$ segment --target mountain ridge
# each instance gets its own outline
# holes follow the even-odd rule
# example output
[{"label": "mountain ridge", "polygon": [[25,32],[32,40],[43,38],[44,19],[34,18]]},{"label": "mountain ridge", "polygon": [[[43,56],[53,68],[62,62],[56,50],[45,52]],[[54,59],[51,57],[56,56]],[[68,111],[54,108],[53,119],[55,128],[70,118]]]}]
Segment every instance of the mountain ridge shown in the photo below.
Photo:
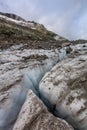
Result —
[{"label": "mountain ridge", "polygon": [[6,16],[13,19],[21,21],[19,20],[24,21],[25,21],[23,18],[15,14],[11,13],[6,13],[0,12],[0,15]]}]

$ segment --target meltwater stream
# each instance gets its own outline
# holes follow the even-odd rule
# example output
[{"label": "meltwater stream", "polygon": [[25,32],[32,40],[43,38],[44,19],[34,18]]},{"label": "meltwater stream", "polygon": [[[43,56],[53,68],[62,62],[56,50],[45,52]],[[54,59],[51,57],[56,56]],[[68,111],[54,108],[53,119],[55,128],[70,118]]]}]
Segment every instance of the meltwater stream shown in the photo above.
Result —
[{"label": "meltwater stream", "polygon": [[[67,57],[67,53],[66,49],[68,48],[65,48],[58,50],[56,48],[55,53],[50,51],[43,51],[39,52],[40,54],[40,55],[44,54],[48,56],[48,58],[39,62],[35,60],[35,61],[31,59],[31,61],[26,61],[22,66],[22,63],[18,61],[22,61],[22,59],[28,55],[29,51],[30,50],[24,50],[24,52],[18,51],[14,50],[16,51],[9,53],[11,52],[5,52],[5,54],[4,56],[3,54],[4,60],[3,61],[4,65],[1,66],[0,71],[1,69],[3,70],[3,74],[1,76],[2,79],[0,79],[2,83],[0,85],[1,85],[0,88],[0,130],[12,130],[14,124],[17,118],[21,108],[25,100],[28,90],[31,89],[39,96],[39,90],[38,92],[39,83],[46,72],[48,72],[55,64],[64,59]],[[7,82],[9,85],[9,89],[5,88],[5,89],[2,87],[4,83],[5,82]],[[9,72],[7,70],[4,75],[4,69],[5,71],[8,64]],[[78,46],[81,46],[80,49],[84,49],[82,44]],[[30,54],[34,55],[33,54],[34,51],[30,51]],[[6,77],[6,81],[5,79],[4,82],[2,80],[5,76]],[[14,62],[13,62],[16,57],[17,55],[17,60]],[[17,81],[16,84],[13,80],[15,79]],[[38,50],[37,53],[35,50],[35,55],[38,54]],[[11,55],[11,63],[9,59],[9,58]],[[20,54],[21,55],[23,56],[21,60]],[[13,82],[13,85],[10,84],[10,82]],[[18,65],[15,67],[16,63]],[[9,69],[9,65],[11,66]],[[20,70],[17,68],[21,68]],[[22,79],[22,80],[19,79],[23,78]],[[73,46],[72,49],[73,51]],[[77,47],[76,49],[78,49]],[[1,52],[0,54],[2,54]],[[15,54],[16,52],[16,56]],[[13,58],[12,56],[13,54]],[[7,55],[7,59],[6,57]],[[21,63],[21,67],[20,65]],[[4,54],[4,51],[3,53]],[[5,63],[6,62],[8,63]],[[17,80],[16,79],[17,77]]]}]

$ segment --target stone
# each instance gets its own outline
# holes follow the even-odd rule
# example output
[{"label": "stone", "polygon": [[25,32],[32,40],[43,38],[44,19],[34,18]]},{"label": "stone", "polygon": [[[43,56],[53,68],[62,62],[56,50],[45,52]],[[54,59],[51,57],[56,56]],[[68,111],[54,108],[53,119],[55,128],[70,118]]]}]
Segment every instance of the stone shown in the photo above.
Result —
[{"label": "stone", "polygon": [[24,104],[23,105],[18,117],[18,118],[13,128],[13,130],[73,130],[73,128],[69,125],[65,121],[58,118],[49,113],[46,107],[40,99],[34,94],[32,90],[29,90],[27,96],[27,97]]},{"label": "stone", "polygon": [[69,42],[64,42],[62,45],[62,47],[65,47],[71,45],[71,43]]}]

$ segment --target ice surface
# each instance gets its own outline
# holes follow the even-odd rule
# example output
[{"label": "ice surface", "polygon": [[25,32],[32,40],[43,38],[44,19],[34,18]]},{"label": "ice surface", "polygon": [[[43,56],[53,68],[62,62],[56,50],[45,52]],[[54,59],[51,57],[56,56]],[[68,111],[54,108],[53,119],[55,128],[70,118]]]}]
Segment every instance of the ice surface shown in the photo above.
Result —
[{"label": "ice surface", "polygon": [[[57,49],[53,50],[42,50],[44,49],[38,50],[24,49],[22,50],[20,49],[22,45],[20,46],[13,46],[10,48],[6,50],[0,51],[0,129],[3,130],[11,130],[14,123],[17,117],[23,103],[24,103],[28,90],[31,89],[39,96],[43,99],[43,98],[42,94],[41,96],[38,90],[39,84],[39,83],[46,72],[48,72],[55,64],[61,60],[65,59],[67,57],[66,48],[64,48],[60,50]],[[40,60],[33,58],[28,58],[33,55],[46,56],[47,56],[47,59]],[[54,94],[51,98],[49,97],[52,101],[54,104],[54,100],[55,98],[57,99],[58,97],[56,93],[57,93],[55,87],[54,90]],[[60,92],[58,95],[60,96],[61,91],[60,88],[58,88],[58,92]],[[63,87],[62,86],[62,91],[65,91]],[[50,75],[53,76],[55,75]],[[62,78],[64,77],[59,77]],[[50,91],[51,93],[51,88]],[[26,59],[28,60],[25,60]]]}]

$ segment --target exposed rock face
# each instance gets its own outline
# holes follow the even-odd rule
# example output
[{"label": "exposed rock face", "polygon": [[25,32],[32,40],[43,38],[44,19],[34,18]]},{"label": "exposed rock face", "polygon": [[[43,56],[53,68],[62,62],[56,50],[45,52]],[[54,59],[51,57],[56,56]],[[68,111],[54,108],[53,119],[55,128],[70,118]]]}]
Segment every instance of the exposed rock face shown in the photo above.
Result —
[{"label": "exposed rock face", "polygon": [[23,105],[17,120],[14,126],[13,130],[72,130],[74,129],[65,122],[65,121],[55,117],[51,114],[49,113],[47,109],[37,96],[30,90],[29,89],[25,103]]},{"label": "exposed rock face", "polygon": [[87,48],[80,56],[80,54],[73,58],[68,58],[65,60],[59,63],[49,72],[45,75],[40,84],[39,89],[41,94],[44,98],[46,100],[52,104],[53,108],[53,110],[57,116],[61,116],[62,118],[66,120],[76,129],[83,130],[87,130]]},{"label": "exposed rock face", "polygon": [[22,21],[26,21],[24,19],[19,16],[18,16],[15,14],[6,13],[0,12],[0,15],[6,16],[15,20]]}]

